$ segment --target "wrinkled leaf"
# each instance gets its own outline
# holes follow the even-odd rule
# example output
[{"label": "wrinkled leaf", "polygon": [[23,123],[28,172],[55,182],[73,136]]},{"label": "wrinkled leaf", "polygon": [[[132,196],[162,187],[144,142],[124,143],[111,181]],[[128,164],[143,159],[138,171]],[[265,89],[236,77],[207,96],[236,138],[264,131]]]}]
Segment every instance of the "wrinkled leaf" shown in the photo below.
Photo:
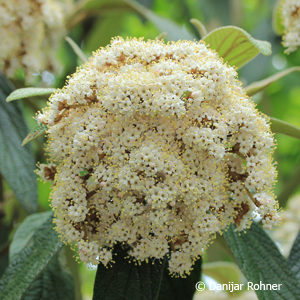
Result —
[{"label": "wrinkled leaf", "polygon": [[22,142],[22,146],[24,146],[37,138],[42,135],[44,135],[47,129],[47,126],[43,124],[40,124],[30,131],[30,132]]},{"label": "wrinkled leaf", "polygon": [[194,35],[187,30],[185,26],[182,26],[177,24],[171,20],[168,19],[163,17],[159,16],[150,10],[135,1],[131,0],[124,0],[125,4],[126,3],[144,17],[150,21],[162,32],[166,32],[167,34],[167,39],[176,41],[179,40],[192,40],[196,37]]},{"label": "wrinkled leaf", "polygon": [[300,280],[300,230],[293,245],[288,258],[288,261],[291,267],[292,271],[296,273],[296,277]]},{"label": "wrinkled leaf", "polygon": [[15,233],[13,239],[13,240],[10,246],[9,253],[10,260],[12,260],[14,256],[29,244],[30,244],[31,240],[32,237],[42,224],[46,222],[52,214],[52,211],[46,211],[48,212],[38,213],[32,214],[28,216],[18,228]]},{"label": "wrinkled leaf", "polygon": [[74,289],[74,284],[72,275],[64,270],[61,266],[58,259],[58,255],[56,255],[49,264],[47,268],[42,273],[33,283],[28,289],[25,295],[21,300],[61,300],[59,299],[68,300],[75,300]]},{"label": "wrinkled leaf", "polygon": [[7,102],[9,102],[22,99],[31,97],[36,96],[47,96],[51,94],[57,90],[54,88],[35,88],[31,87],[29,88],[22,88],[15,90],[9,94],[9,95],[6,99]]},{"label": "wrinkled leaf", "polygon": [[172,299],[173,300],[191,299],[195,291],[195,285],[200,279],[201,260],[197,263],[190,277],[184,279],[180,278],[171,278],[168,273],[166,258],[161,264],[157,262],[141,263],[141,265],[135,265],[134,263],[130,263],[123,257],[127,255],[121,250],[119,250],[115,258],[115,262],[112,267],[106,268],[99,264],[95,280],[93,300],[119,300],[121,294],[123,299],[166,300]]},{"label": "wrinkled leaf", "polygon": [[248,95],[251,96],[261,91],[267,87],[274,82],[288,75],[293,72],[298,71],[300,71],[300,67],[292,67],[290,68],[289,68],[271,76],[265,79],[260,81],[254,82],[245,88]]},{"label": "wrinkled leaf", "polygon": [[270,118],[271,122],[271,129],[274,133],[278,133],[286,135],[300,139],[300,128],[289,123],[278,119],[273,117]]},{"label": "wrinkled leaf", "polygon": [[32,237],[27,243],[26,247],[21,250],[18,254],[13,257],[8,267],[4,273],[0,281],[0,290],[1,300],[18,300],[22,298],[27,290],[38,277],[45,269],[54,256],[56,255],[63,245],[59,239],[56,232],[53,230],[52,217],[50,216],[35,232]]},{"label": "wrinkled leaf", "polygon": [[276,246],[270,238],[260,226],[254,223],[246,233],[235,231],[235,226],[231,225],[226,233],[224,233],[225,238],[233,253],[240,268],[248,281],[258,285],[261,281],[266,284],[282,284],[279,290],[256,290],[257,295],[260,300],[282,300],[280,299],[295,300],[300,299],[300,285],[294,273],[290,267],[288,262],[281,254]]},{"label": "wrinkled leaf", "polygon": [[242,29],[238,27],[232,26],[224,26],[216,29],[207,34],[203,39],[209,47],[213,49],[229,64],[235,66],[239,69],[241,67],[254,58],[260,53],[264,55],[270,55],[272,51],[271,50],[271,44],[268,42],[255,39],[248,33]]},{"label": "wrinkled leaf", "polygon": [[36,211],[37,207],[37,194],[36,175],[34,174],[35,164],[33,155],[29,147],[22,147],[21,144],[28,131],[21,109],[18,103],[6,103],[4,99],[14,90],[11,84],[0,72],[0,172],[15,193],[18,199],[27,211],[32,212]]}]

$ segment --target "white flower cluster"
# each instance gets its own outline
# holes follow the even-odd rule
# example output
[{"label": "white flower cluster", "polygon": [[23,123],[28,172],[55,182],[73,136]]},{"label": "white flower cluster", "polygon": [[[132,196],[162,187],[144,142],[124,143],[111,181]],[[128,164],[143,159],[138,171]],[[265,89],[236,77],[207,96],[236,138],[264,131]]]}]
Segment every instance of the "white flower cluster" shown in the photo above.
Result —
[{"label": "white flower cluster", "polygon": [[0,49],[0,70],[5,73],[8,77],[14,77],[18,69],[23,69],[29,77],[34,73],[47,68],[50,70],[56,69],[55,52],[59,41],[65,33],[64,22],[65,14],[71,9],[72,0],[0,0],[0,34],[1,38]]},{"label": "white flower cluster", "polygon": [[284,28],[283,44],[286,48],[287,46],[286,53],[290,53],[294,51],[299,47],[300,43],[300,0],[282,0],[280,6],[281,4],[281,9],[282,21]]},{"label": "white flower cluster", "polygon": [[137,262],[146,261],[150,258],[160,259],[168,255],[170,272],[182,276],[189,273],[195,260],[200,256],[215,236],[233,222],[242,230],[249,226],[255,213],[260,213],[266,226],[277,220],[277,205],[272,192],[276,171],[272,161],[274,142],[267,118],[259,114],[252,101],[246,96],[237,79],[235,70],[223,63],[216,53],[208,49],[203,42],[182,41],[165,44],[161,41],[150,41],[116,38],[106,48],[100,49],[70,78],[66,86],[52,95],[46,109],[36,117],[38,121],[48,125],[49,140],[47,148],[51,163],[57,164],[52,195],[52,205],[56,218],[56,228],[66,242],[77,244],[81,261],[107,264],[113,260],[113,250],[116,245],[126,245],[130,257]]}]

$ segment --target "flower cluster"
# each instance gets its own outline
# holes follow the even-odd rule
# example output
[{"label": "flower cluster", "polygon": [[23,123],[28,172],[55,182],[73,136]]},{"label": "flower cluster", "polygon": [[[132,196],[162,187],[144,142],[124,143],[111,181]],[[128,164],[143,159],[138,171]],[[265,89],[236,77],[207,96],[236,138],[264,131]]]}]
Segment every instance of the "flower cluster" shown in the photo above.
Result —
[{"label": "flower cluster", "polygon": [[281,9],[282,21],[284,28],[283,45],[287,48],[286,52],[289,53],[295,51],[300,44],[300,1],[298,0],[282,0],[280,6],[281,4]]},{"label": "flower cluster", "polygon": [[52,95],[46,108],[37,117],[38,121],[48,126],[48,152],[52,166],[42,168],[54,181],[51,203],[56,217],[56,229],[65,241],[77,245],[81,261],[107,265],[113,261],[113,250],[116,245],[124,245],[128,251],[128,256],[138,263],[152,258],[161,259],[167,255],[169,259],[169,272],[181,276],[188,274],[194,262],[218,233],[234,222],[240,230],[247,228],[255,215],[260,214],[265,225],[270,226],[277,218],[277,205],[272,192],[276,172],[272,159],[274,144],[267,117],[258,113],[252,100],[248,98],[237,79],[235,70],[224,63],[215,52],[207,48],[203,42],[181,41],[166,44],[162,41],[116,38],[105,48],[99,49],[68,81],[65,87]]},{"label": "flower cluster", "polygon": [[64,16],[71,8],[73,0],[11,0],[0,0],[0,34],[1,38],[0,49],[0,70],[5,73],[8,77],[14,77],[18,69],[23,69],[29,77],[34,73],[47,68],[50,70],[56,69],[55,56],[55,51],[60,40],[65,33],[64,22]]}]

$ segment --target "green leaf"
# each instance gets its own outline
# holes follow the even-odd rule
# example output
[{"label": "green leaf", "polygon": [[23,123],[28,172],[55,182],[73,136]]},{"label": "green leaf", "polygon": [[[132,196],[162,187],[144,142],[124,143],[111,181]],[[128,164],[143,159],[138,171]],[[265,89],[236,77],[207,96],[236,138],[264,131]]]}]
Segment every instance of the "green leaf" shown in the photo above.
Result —
[{"label": "green leaf", "polygon": [[[66,299],[74,300],[74,289],[72,276],[61,268],[58,258],[56,254],[48,266],[32,284],[31,284],[22,300],[39,300]],[[33,236],[43,224],[48,222],[52,215],[52,211],[47,211],[45,212],[33,214],[27,217],[23,223],[19,226],[14,235],[13,240],[10,246],[9,252],[10,262],[17,258],[20,252],[27,247],[31,245]]]},{"label": "green leaf", "polygon": [[282,13],[282,2],[281,0],[277,0],[277,3],[274,5],[272,22],[273,28],[276,34],[281,35],[283,34],[285,29],[282,23],[283,18]]},{"label": "green leaf", "polygon": [[[9,240],[9,234],[11,229],[9,225],[5,222],[3,215],[3,211],[1,209],[0,211],[0,279],[2,275],[2,274],[5,270],[8,264],[9,256],[8,258]],[[0,187],[0,191],[1,193],[1,189]],[[1,176],[0,179],[1,181]]]},{"label": "green leaf", "polygon": [[243,278],[242,274],[237,265],[231,262],[219,261],[217,262],[204,263],[202,266],[202,273],[206,275],[211,277],[220,283],[223,284],[230,282],[233,282],[238,284],[243,282]]},{"label": "green leaf", "polygon": [[37,138],[42,135],[44,135],[47,129],[47,126],[44,124],[40,124],[30,131],[30,132],[25,138],[22,142],[22,144],[20,145],[24,146]]},{"label": "green leaf", "polygon": [[29,244],[31,243],[31,239],[34,234],[42,224],[46,222],[52,214],[52,211],[46,211],[48,212],[38,213],[32,214],[28,216],[18,228],[15,233],[13,239],[13,240],[10,246],[9,253],[10,260],[12,260],[14,256]]},{"label": "green leaf", "polygon": [[27,290],[35,280],[45,269],[54,256],[56,255],[63,245],[59,239],[56,232],[53,230],[52,217],[50,216],[35,232],[32,237],[28,242],[25,248],[24,248],[16,255],[12,259],[8,267],[1,278],[0,285],[0,290],[1,300],[18,300],[22,298]]},{"label": "green leaf", "polygon": [[141,263],[141,265],[135,265],[134,263],[130,263],[123,257],[127,254],[122,250],[118,250],[115,259],[115,263],[111,266],[107,268],[100,264],[98,267],[95,280],[93,300],[119,300],[121,296],[125,300],[137,299],[152,300],[173,300],[192,299],[195,289],[195,285],[200,279],[201,261],[198,261],[191,275],[186,279],[170,277],[166,268],[167,261],[165,258],[161,265],[157,262]]},{"label": "green leaf", "polygon": [[37,200],[37,192],[36,175],[34,174],[35,164],[34,158],[30,148],[21,146],[22,141],[26,135],[28,131],[19,103],[11,103],[9,104],[5,102],[6,97],[14,90],[10,82],[0,73],[0,172],[15,193],[18,199],[27,211],[32,212],[36,211],[38,205]]},{"label": "green leaf", "polygon": [[258,285],[261,282],[265,284],[282,284],[279,290],[256,290],[257,295],[260,300],[280,300],[284,299],[291,300],[295,300],[300,299],[300,284],[290,267],[287,260],[282,256],[276,246],[270,238],[261,227],[254,222],[250,228],[246,233],[242,232],[240,233],[235,231],[235,226],[231,225],[226,233],[224,233],[225,238],[231,249],[235,257],[240,268],[248,281]]},{"label": "green leaf", "polygon": [[274,82],[288,75],[293,72],[298,71],[300,71],[300,67],[292,67],[278,73],[271,76],[263,80],[255,82],[249,85],[245,88],[248,95],[251,96],[259,92],[267,87]]},{"label": "green leaf", "polygon": [[80,171],[79,174],[80,177],[83,177],[89,174],[89,171],[86,169],[84,169]]},{"label": "green leaf", "polygon": [[260,52],[264,55],[269,55],[272,53],[271,48],[271,44],[268,42],[255,39],[248,33],[242,29],[238,27],[232,26],[224,26],[216,29],[207,34],[203,39],[209,47],[213,49],[229,64],[240,68],[248,62],[256,57]]},{"label": "green leaf", "polygon": [[75,300],[74,289],[74,284],[72,275],[68,272],[62,269],[58,259],[58,255],[56,255],[49,264],[47,268],[33,283],[29,288],[26,293],[22,298],[22,300],[55,300],[53,299],[61,300],[59,299],[68,300]]},{"label": "green leaf", "polygon": [[65,39],[71,47],[76,55],[83,61],[81,62],[86,62],[87,60],[87,58],[83,52],[77,44],[69,37],[65,37]]},{"label": "green leaf", "polygon": [[7,102],[9,102],[22,99],[31,97],[36,96],[46,96],[51,94],[56,91],[56,88],[35,88],[32,87],[28,88],[22,88],[15,90],[9,94],[9,95],[6,99]]},{"label": "green leaf", "polygon": [[132,0],[124,0],[125,4],[126,3],[144,17],[150,21],[162,32],[166,32],[167,34],[167,39],[176,41],[179,40],[192,40],[196,37],[188,31],[185,26],[181,26],[169,19],[159,16],[150,10],[143,6],[137,2]]},{"label": "green leaf", "polygon": [[288,261],[291,267],[292,271],[296,273],[296,277],[300,280],[300,230],[293,245],[288,258]]},{"label": "green leaf", "polygon": [[270,118],[271,122],[271,128],[274,133],[278,133],[283,134],[300,139],[300,128],[286,122],[273,117]]}]

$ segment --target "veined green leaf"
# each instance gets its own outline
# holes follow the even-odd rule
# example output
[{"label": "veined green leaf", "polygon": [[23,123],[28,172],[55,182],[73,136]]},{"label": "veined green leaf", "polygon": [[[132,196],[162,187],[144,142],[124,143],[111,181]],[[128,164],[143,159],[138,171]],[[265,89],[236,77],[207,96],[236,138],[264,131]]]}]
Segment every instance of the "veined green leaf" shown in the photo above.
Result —
[{"label": "veined green leaf", "polygon": [[28,88],[22,88],[12,91],[6,99],[7,102],[9,102],[22,99],[31,97],[36,96],[46,96],[51,94],[56,91],[56,88],[35,88],[32,87]]},{"label": "veined green leaf", "polygon": [[22,142],[22,146],[24,146],[30,142],[34,140],[45,133],[47,129],[47,126],[45,124],[41,124],[39,125],[38,125],[33,129],[31,131]]},{"label": "veined green leaf", "polygon": [[[59,299],[74,300],[74,286],[72,276],[61,268],[57,254],[52,259],[47,267],[40,275],[30,286],[27,290],[25,295],[22,298],[22,300],[48,300]],[[31,245],[33,236],[45,222],[47,222],[52,215],[52,211],[46,211],[48,212],[36,213],[28,216],[23,223],[19,226],[14,235],[9,251],[10,261],[14,261],[22,250]]]},{"label": "veined green leaf", "polygon": [[52,259],[58,252],[61,248],[63,244],[59,239],[56,232],[53,230],[52,217],[51,215],[35,232],[32,237],[28,242],[25,248],[18,252],[18,255],[14,255],[8,267],[1,278],[0,283],[0,290],[1,300],[20,300],[31,285],[47,266]]},{"label": "veined green leaf", "polygon": [[300,280],[300,230],[293,245],[288,258],[288,261],[291,267],[292,271],[296,273],[296,277]]},{"label": "veined green leaf", "polygon": [[298,71],[300,71],[300,67],[292,67],[290,68],[289,68],[280,72],[269,77],[260,81],[254,82],[245,88],[248,95],[251,96],[259,92],[267,87],[274,82],[288,75],[293,72]]},{"label": "veined green leaf", "polygon": [[48,266],[41,274],[33,283],[28,289],[26,293],[22,298],[22,300],[55,300],[53,299],[61,300],[59,299],[68,300],[75,300],[74,289],[74,284],[72,275],[68,272],[63,269],[59,262],[58,255],[56,255],[51,261]]},{"label": "veined green leaf", "polygon": [[46,211],[48,212],[37,213],[29,215],[18,228],[15,233],[13,239],[13,240],[10,246],[9,253],[10,261],[14,259],[12,258],[16,255],[30,243],[31,239],[34,234],[42,224],[46,222],[52,214],[52,211]]},{"label": "veined green leaf", "polygon": [[277,0],[277,3],[274,5],[272,22],[273,28],[276,34],[281,35],[284,33],[284,27],[282,23],[283,18],[282,15],[282,2],[281,0]]},{"label": "veined green leaf", "polygon": [[18,199],[27,211],[32,212],[36,211],[37,207],[37,192],[36,175],[34,174],[35,164],[34,158],[30,148],[21,146],[22,141],[28,131],[19,103],[6,103],[5,99],[13,90],[11,83],[0,72],[0,172],[15,193]]},{"label": "veined green leaf", "polygon": [[271,128],[274,133],[279,133],[283,134],[300,139],[300,128],[289,123],[278,119],[276,118],[271,117],[270,119],[271,121]]},{"label": "veined green leaf", "polygon": [[281,254],[271,239],[259,225],[253,223],[250,229],[245,233],[235,232],[235,226],[231,225],[228,230],[224,234],[225,238],[231,249],[235,257],[240,268],[248,281],[258,285],[261,282],[265,284],[282,284],[278,290],[256,290],[256,294],[260,300],[280,300],[284,299],[291,300],[295,300],[300,299],[300,286],[299,282],[286,259]]},{"label": "veined green leaf", "polygon": [[268,42],[255,39],[248,33],[242,29],[238,27],[232,26],[224,26],[216,29],[207,34],[203,39],[212,49],[216,50],[221,57],[229,64],[235,66],[239,69],[241,67],[254,58],[260,53],[264,55],[270,55],[272,51],[271,50],[271,44]]},{"label": "veined green leaf", "polygon": [[127,255],[123,250],[119,250],[115,258],[114,257],[115,262],[113,266],[106,268],[99,263],[94,286],[94,291],[93,300],[119,300],[121,294],[124,299],[164,300],[174,300],[191,299],[195,291],[195,284],[200,280],[201,266],[201,259],[197,262],[190,276],[186,278],[174,278],[170,277],[166,268],[167,263],[166,258],[161,264],[158,262],[144,262],[139,265],[135,265],[134,262],[130,263],[123,257]]},{"label": "veined green leaf", "polygon": [[166,18],[159,16],[140,4],[133,0],[124,0],[125,4],[126,3],[144,17],[150,21],[162,32],[166,32],[167,34],[167,39],[176,41],[179,40],[193,40],[195,37],[183,26],[181,26],[170,20]]}]

